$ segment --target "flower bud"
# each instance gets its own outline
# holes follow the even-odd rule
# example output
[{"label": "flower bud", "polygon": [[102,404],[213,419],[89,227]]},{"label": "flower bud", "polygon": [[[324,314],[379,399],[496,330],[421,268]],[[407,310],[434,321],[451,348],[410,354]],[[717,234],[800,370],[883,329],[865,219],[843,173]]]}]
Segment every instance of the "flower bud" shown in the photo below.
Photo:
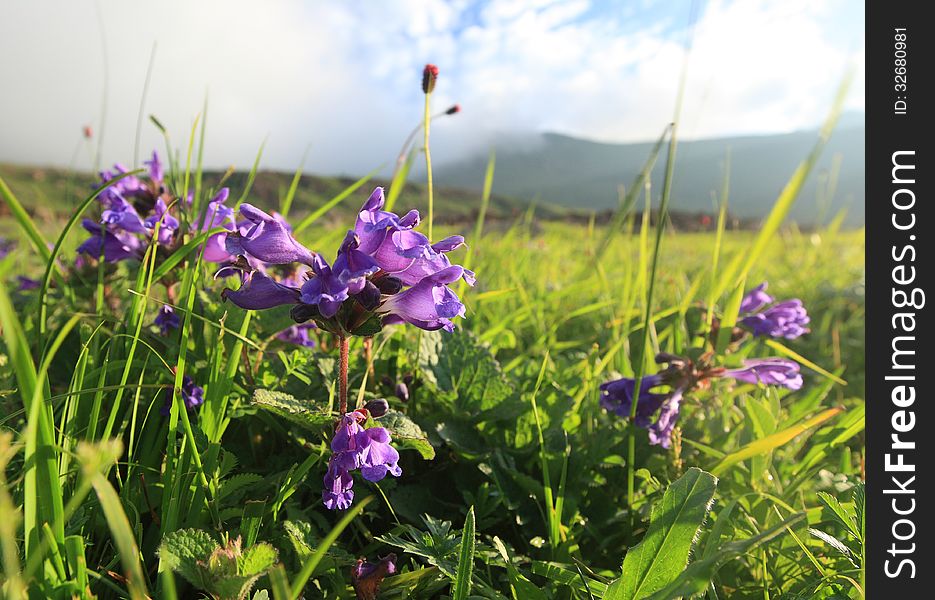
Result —
[{"label": "flower bud", "polygon": [[381,293],[377,286],[370,281],[366,281],[363,289],[352,297],[366,310],[370,311],[374,310],[380,303]]},{"label": "flower bud", "polygon": [[437,66],[433,64],[428,64],[424,67],[422,83],[422,89],[425,94],[429,94],[433,92],[435,87],[436,81],[439,74],[439,70]]},{"label": "flower bud", "polygon": [[368,401],[364,406],[364,407],[370,414],[373,418],[378,418],[386,414],[389,409],[388,403],[385,399],[379,398]]},{"label": "flower bud", "polygon": [[395,394],[397,398],[404,402],[408,402],[409,398],[409,390],[407,384],[399,381],[395,388]]},{"label": "flower bud", "polygon": [[379,289],[380,293],[387,295],[394,295],[400,292],[403,286],[403,284],[401,280],[395,277],[389,276],[382,277],[375,282],[376,287]]},{"label": "flower bud", "polygon": [[290,315],[293,320],[298,323],[304,323],[321,315],[316,305],[300,304],[295,305],[290,311]]},{"label": "flower bud", "polygon": [[459,113],[461,109],[459,104],[454,104],[445,111],[446,116],[447,115],[453,115]]}]

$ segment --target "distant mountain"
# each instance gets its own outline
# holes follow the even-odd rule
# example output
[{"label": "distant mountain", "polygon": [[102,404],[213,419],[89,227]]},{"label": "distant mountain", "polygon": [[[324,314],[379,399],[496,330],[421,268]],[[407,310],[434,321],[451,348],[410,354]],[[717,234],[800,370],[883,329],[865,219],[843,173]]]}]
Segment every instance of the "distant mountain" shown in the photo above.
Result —
[{"label": "distant mountain", "polygon": [[[497,193],[530,200],[534,199],[579,209],[605,209],[617,206],[618,185],[630,185],[649,156],[653,143],[616,144],[596,142],[553,133],[525,137],[507,136],[495,143],[496,165],[493,190]],[[671,201],[673,210],[688,212],[712,212],[712,192],[719,192],[722,186],[724,159],[729,147],[731,156],[729,205],[731,214],[742,219],[759,219],[766,215],[796,167],[806,156],[817,138],[817,130],[786,134],[739,137],[679,142]],[[864,224],[864,128],[862,118],[849,114],[833,135],[791,212],[790,218],[805,225],[829,221],[843,206],[848,209],[846,225],[857,226]],[[440,186],[478,188],[482,185],[487,157],[477,156],[438,167],[434,176]],[[837,187],[831,202],[822,206],[819,182],[824,182],[836,159],[841,161]],[[658,200],[664,171],[665,153],[664,147],[653,173],[654,200]]]}]

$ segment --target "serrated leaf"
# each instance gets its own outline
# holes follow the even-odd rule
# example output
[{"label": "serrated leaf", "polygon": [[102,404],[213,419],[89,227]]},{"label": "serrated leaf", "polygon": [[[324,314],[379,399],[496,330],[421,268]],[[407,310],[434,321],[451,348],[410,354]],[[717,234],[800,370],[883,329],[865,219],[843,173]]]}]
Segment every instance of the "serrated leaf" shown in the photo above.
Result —
[{"label": "serrated leaf", "polygon": [[434,331],[432,335],[423,335],[420,353],[421,365],[427,380],[441,391],[453,393],[458,412],[466,416],[476,416],[492,409],[512,395],[514,389],[504,375],[499,364],[487,348],[478,341],[472,333],[462,331],[444,335]]},{"label": "serrated leaf", "polygon": [[300,400],[289,394],[263,389],[256,389],[252,399],[253,405],[273,413],[309,431],[320,432],[331,425],[335,419],[330,413],[320,410],[312,402]]},{"label": "serrated leaf", "polygon": [[623,600],[636,600],[644,598],[662,589],[676,579],[685,568],[696,536],[708,513],[717,485],[717,477],[693,467],[666,489],[662,498],[653,508],[649,527],[643,540],[628,551],[624,560],[620,582],[608,587],[608,597]]},{"label": "serrated leaf", "polygon": [[221,499],[225,498],[237,491],[263,481],[264,477],[258,474],[252,473],[240,473],[232,476],[221,482],[218,491],[218,498]]},{"label": "serrated leaf", "polygon": [[390,432],[394,446],[416,450],[425,460],[432,460],[435,456],[435,450],[429,441],[425,432],[405,414],[394,410],[389,410],[376,422]]},{"label": "serrated leaf", "polygon": [[210,583],[199,563],[205,560],[221,547],[208,533],[201,530],[193,529],[186,529],[169,533],[164,538],[158,551],[160,562],[160,572],[169,569],[177,572],[199,589],[207,589]]},{"label": "serrated leaf", "polygon": [[857,530],[854,518],[847,510],[837,499],[826,492],[818,492],[819,499],[824,506],[828,508],[838,523],[844,527],[855,540],[859,540],[861,536]]},{"label": "serrated leaf", "polygon": [[238,561],[238,565],[240,574],[246,576],[260,575],[264,574],[276,563],[278,556],[276,549],[268,543],[259,543],[245,550],[243,554]]}]

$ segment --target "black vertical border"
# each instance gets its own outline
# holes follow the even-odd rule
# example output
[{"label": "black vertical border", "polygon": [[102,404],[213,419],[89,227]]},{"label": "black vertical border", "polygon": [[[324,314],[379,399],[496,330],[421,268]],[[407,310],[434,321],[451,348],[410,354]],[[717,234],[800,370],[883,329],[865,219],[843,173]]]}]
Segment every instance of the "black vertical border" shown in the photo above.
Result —
[{"label": "black vertical border", "polygon": [[[931,490],[935,484],[933,440],[935,436],[935,399],[928,394],[927,377],[933,371],[931,321],[924,309],[895,307],[894,290],[910,291],[915,288],[930,292],[935,260],[931,245],[933,204],[931,179],[935,174],[931,137],[935,135],[930,114],[934,109],[930,68],[935,25],[922,15],[928,2],[869,0],[866,5],[866,291],[866,389],[867,411],[866,453],[867,503],[866,538],[866,597],[875,600],[888,597],[914,599],[935,598],[935,564],[929,561],[929,546],[935,546],[931,524],[933,507]],[[896,67],[896,28],[906,29],[906,90],[899,90]],[[913,184],[893,184],[893,153],[901,151],[915,151],[899,160],[915,164],[914,177],[905,169],[901,178],[915,178]],[[901,362],[915,364],[914,370],[892,368],[894,336],[915,336],[899,343],[902,349],[915,351],[914,355],[902,356]],[[916,444],[915,449],[894,450],[892,435],[910,419],[908,412],[913,412],[914,427],[897,435]],[[893,206],[893,193],[907,187],[916,195],[914,207],[901,211]],[[914,386],[915,400],[911,406],[898,406],[893,400],[894,388],[900,385]],[[915,330],[909,334],[894,326],[895,313],[915,312]],[[887,453],[892,464],[901,453],[905,463],[915,465],[915,472],[893,472],[886,469]],[[898,276],[905,277],[915,268],[915,281],[904,285],[894,283],[895,268],[904,265]],[[908,230],[896,229],[894,218],[904,225],[911,222],[910,212],[916,224]],[[913,375],[915,380],[897,381],[887,378],[894,375]],[[906,101],[905,114],[898,114],[897,101]],[[899,195],[900,204],[909,204],[907,193]],[[900,515],[895,511],[913,507],[912,513]],[[913,493],[900,493],[899,484]]]}]

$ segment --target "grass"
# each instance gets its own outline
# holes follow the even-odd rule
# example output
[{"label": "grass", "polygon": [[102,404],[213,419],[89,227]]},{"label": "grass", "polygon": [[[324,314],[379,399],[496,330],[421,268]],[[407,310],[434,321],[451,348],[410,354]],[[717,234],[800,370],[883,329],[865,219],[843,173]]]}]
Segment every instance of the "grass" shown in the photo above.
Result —
[{"label": "grass", "polygon": [[[397,571],[383,580],[380,597],[591,598],[861,598],[861,534],[864,379],[863,231],[841,231],[837,223],[805,233],[783,221],[785,212],[802,190],[799,172],[762,231],[726,231],[727,176],[714,232],[649,227],[649,211],[633,213],[641,192],[652,198],[648,179],[629,189],[613,219],[562,219],[558,208],[525,206],[490,194],[496,175],[492,159],[482,197],[434,192],[434,238],[472,230],[469,246],[450,255],[479,273],[477,286],[460,288],[468,313],[451,334],[395,326],[349,342],[349,389],[353,400],[386,397],[403,475],[372,484],[358,478],[353,510],[342,514],[322,508],[321,489],[338,387],[335,339],[319,330],[314,348],[296,348],[275,338],[290,322],[287,308],[249,313],[221,300],[222,287],[199,252],[206,235],[188,235],[172,253],[153,245],[141,260],[76,269],[70,265],[81,236],[71,229],[92,198],[81,177],[47,170],[38,184],[25,169],[3,166],[4,233],[19,232],[20,247],[0,263],[0,545],[5,597],[129,598],[355,597],[351,571],[358,559],[398,554]],[[599,408],[599,384],[618,376],[650,375],[655,353],[700,354],[709,323],[734,321],[742,292],[764,279],[777,298],[801,297],[811,316],[811,333],[794,341],[748,343],[751,356],[789,355],[802,362],[806,385],[796,393],[717,380],[685,397],[671,450],[649,445],[645,431]],[[255,167],[251,173],[225,176],[232,195],[270,209],[285,208],[300,240],[330,258],[375,181],[272,177]],[[223,175],[201,170],[202,127],[171,174],[179,189],[195,189],[195,207],[204,206]],[[176,307],[183,327],[165,337],[151,324],[164,301]],[[178,393],[188,376],[205,388],[204,405],[189,413]],[[397,194],[397,211],[424,203],[424,188],[410,184]],[[39,291],[15,291],[15,275],[46,275]],[[408,381],[408,398],[394,395],[401,381]],[[628,570],[639,569],[639,586],[629,585]],[[169,416],[159,414],[168,393]]]}]

